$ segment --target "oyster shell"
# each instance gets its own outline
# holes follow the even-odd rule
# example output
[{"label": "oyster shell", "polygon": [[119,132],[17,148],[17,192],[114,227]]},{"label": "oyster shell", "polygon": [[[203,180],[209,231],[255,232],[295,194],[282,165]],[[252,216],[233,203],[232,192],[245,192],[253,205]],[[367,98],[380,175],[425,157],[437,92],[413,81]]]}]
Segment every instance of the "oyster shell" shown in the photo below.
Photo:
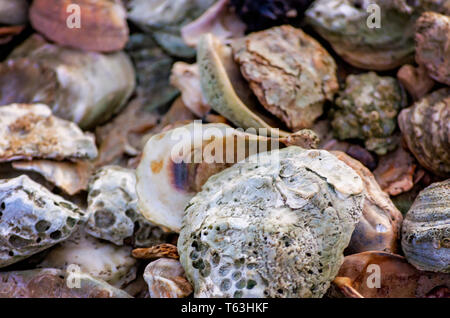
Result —
[{"label": "oyster shell", "polygon": [[400,87],[395,78],[384,76],[379,76],[373,72],[356,75],[349,75],[346,79],[345,88],[339,94],[335,102],[337,108],[333,113],[332,127],[335,134],[338,138],[342,140],[354,138],[359,139],[364,139],[366,148],[373,151],[379,155],[383,155],[392,150],[397,146],[397,139],[393,136],[396,126],[396,117],[402,106],[404,101],[404,96]]},{"label": "oyster shell", "polygon": [[136,260],[131,257],[131,247],[118,247],[110,243],[104,242],[86,234],[83,229],[80,229],[69,238],[57,246],[54,247],[45,258],[37,267],[40,268],[53,268],[67,271],[70,265],[77,265],[82,272],[95,278],[100,279],[110,284],[115,287],[120,288],[136,278]]},{"label": "oyster shell", "polygon": [[[333,296],[340,296],[342,293],[344,297],[357,298],[415,298],[432,297],[436,289],[443,288],[450,288],[450,276],[445,274],[438,273],[424,272],[418,270],[408,263],[404,257],[398,255],[382,252],[372,251],[346,256],[337,276],[333,283],[329,293]],[[375,265],[379,266],[380,280],[380,287],[377,288],[368,283],[373,283],[374,270],[369,267]]]},{"label": "oyster shell", "polygon": [[[98,53],[74,50],[57,46],[46,42],[41,36],[34,34],[14,50],[5,62],[0,65],[0,82],[9,83],[2,89],[1,104],[43,102],[50,106],[56,116],[75,122],[82,128],[91,128],[107,120],[124,106],[134,89],[135,85],[135,76],[132,64],[127,55],[122,52],[107,55]],[[34,76],[33,80],[27,79],[24,83],[32,83],[23,90],[23,83],[20,79],[27,78],[29,73]],[[44,78],[39,77],[41,72]]]},{"label": "oyster shell", "polygon": [[407,260],[419,270],[425,270],[437,272],[450,273],[450,178],[445,181],[434,183],[420,192],[407,214],[404,220],[402,228],[402,247]]},{"label": "oyster shell", "polygon": [[226,41],[230,39],[242,37],[246,28],[246,26],[237,16],[229,5],[230,0],[218,0],[215,4],[208,9],[204,14],[194,21],[186,25],[180,30],[184,41],[188,46],[195,47],[197,46],[199,38],[204,34],[208,33],[212,33],[222,41]]},{"label": "oyster shell", "polygon": [[61,160],[64,159],[94,159],[97,155],[97,150],[93,136],[84,133],[75,124],[53,116],[49,107],[43,104],[12,104],[5,106],[0,106],[0,162],[11,161],[21,159],[41,158]]},{"label": "oyster shell", "polygon": [[147,282],[151,298],[183,298],[188,296],[192,293],[193,289],[192,287],[185,277],[184,270],[179,261],[166,258],[161,258],[147,265],[145,269],[144,276],[145,281]]},{"label": "oyster shell", "polygon": [[[109,52],[119,51],[123,49],[128,39],[128,26],[126,20],[126,11],[121,0],[75,0],[63,1],[43,0],[34,0],[30,8],[30,20],[33,28],[44,35],[49,39],[61,45],[88,51]],[[80,10],[80,28],[72,28],[68,27],[68,19],[70,14],[67,7],[71,4],[75,4],[79,6]]]},{"label": "oyster shell", "polygon": [[402,84],[415,101],[421,98],[425,95],[430,92],[433,87],[435,83],[428,75],[426,68],[422,64],[417,67],[407,64],[401,67],[397,73],[397,77],[398,81]]},{"label": "oyster shell", "polygon": [[87,210],[89,217],[86,227],[86,232],[93,236],[113,243],[120,246],[129,241],[136,246],[147,246],[157,244],[165,241],[166,236],[163,230],[145,220],[137,208],[136,181],[135,171],[115,166],[105,166],[97,171],[93,176],[89,185],[88,206]]},{"label": "oyster shell", "polygon": [[70,162],[58,162],[47,160],[34,160],[32,161],[17,161],[12,163],[12,167],[15,169],[25,171],[33,171],[40,174],[53,184],[62,189],[66,193],[70,195],[74,195],[82,191],[87,190],[89,179],[92,171],[92,167],[90,163],[85,161],[78,161],[74,163]]},{"label": "oyster shell", "polygon": [[337,140],[336,139],[332,139],[325,143],[319,148],[330,151],[341,151],[345,153],[351,157],[359,161],[372,171],[372,170],[376,168],[377,164],[375,159],[373,155],[365,148],[359,145]]},{"label": "oyster shell", "polygon": [[[127,293],[87,274],[81,273],[77,274],[71,273],[56,269],[34,269],[34,270],[3,272],[0,273],[0,280],[3,282],[0,285],[0,298],[132,298]],[[80,279],[80,288],[69,288],[71,280],[75,278]]]},{"label": "oyster shell", "polygon": [[332,150],[332,154],[352,168],[362,179],[364,186],[364,191],[365,197],[362,212],[362,216],[354,231],[350,242],[346,250],[346,254],[354,254],[366,251],[382,251],[394,253],[398,252],[401,224],[403,219],[402,215],[392,202],[389,197],[379,186],[373,174],[357,160],[353,159],[342,152]]},{"label": "oyster shell", "polygon": [[28,19],[28,4],[27,0],[13,0],[15,1],[7,0],[0,0],[0,24],[15,25],[25,24]]},{"label": "oyster shell", "polygon": [[325,150],[306,150],[299,147],[289,147],[285,149],[254,155],[250,162],[241,162],[209,179],[201,191],[187,205],[178,243],[181,263],[185,269],[187,278],[194,286],[195,297],[322,297],[337,273],[343,259],[342,254],[361,215],[363,199],[363,184],[361,178],[348,166]]},{"label": "oyster shell", "polygon": [[151,33],[159,45],[171,55],[183,58],[189,58],[195,56],[195,49],[191,48],[184,43],[181,34],[181,28],[194,20],[200,16],[210,7],[214,4],[216,0],[130,0],[127,5],[128,11],[128,19],[145,31]]},{"label": "oyster shell", "polygon": [[249,83],[250,87],[260,102],[266,109],[284,122],[289,129],[294,130],[312,127],[313,123],[323,112],[323,105],[326,100],[332,100],[334,94],[339,88],[336,76],[336,65],[333,59],[323,47],[317,41],[300,30],[288,25],[286,25],[250,34],[244,39],[233,44],[234,57],[239,66],[244,77]]},{"label": "oyster shell", "polygon": [[[379,71],[393,69],[401,65],[412,61],[414,53],[414,24],[418,15],[406,0],[316,0],[305,13],[307,20],[321,36],[327,40],[341,57],[350,64],[360,68]],[[379,5],[381,28],[369,28],[367,22],[370,12],[367,7],[373,4]]]},{"label": "oyster shell", "polygon": [[450,176],[450,128],[448,123],[450,122],[450,88],[441,88],[424,97],[415,103],[410,107],[402,110],[398,117],[398,123],[409,150],[413,153],[418,162],[426,169],[440,176]]},{"label": "oyster shell", "polygon": [[418,64],[423,64],[426,68],[430,77],[439,82],[450,85],[450,16],[445,15],[432,12],[424,12],[417,21],[416,26],[416,33],[415,37],[416,45],[416,60]]},{"label": "oyster shell", "polygon": [[77,206],[59,196],[55,195],[45,188],[24,175],[13,179],[0,180],[0,268],[17,262],[52,246],[68,238],[76,230],[76,225],[84,221],[84,214]]},{"label": "oyster shell", "polygon": [[168,243],[161,244],[146,248],[140,248],[132,250],[132,256],[138,259],[155,259],[164,258],[179,259],[179,255],[176,246]]}]

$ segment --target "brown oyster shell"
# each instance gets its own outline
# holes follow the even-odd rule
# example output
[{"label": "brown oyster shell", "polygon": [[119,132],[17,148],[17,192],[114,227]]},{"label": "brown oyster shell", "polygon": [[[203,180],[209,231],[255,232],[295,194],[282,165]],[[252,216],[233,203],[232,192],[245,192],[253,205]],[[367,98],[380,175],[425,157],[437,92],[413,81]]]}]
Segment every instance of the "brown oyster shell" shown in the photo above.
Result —
[{"label": "brown oyster shell", "polygon": [[161,244],[146,248],[137,248],[132,251],[132,257],[139,259],[157,259],[162,258],[179,259],[179,255],[178,253],[177,246],[166,243]]},{"label": "brown oyster shell", "polygon": [[400,212],[391,201],[388,195],[382,191],[371,172],[358,161],[346,155],[345,153],[337,151],[331,151],[336,157],[351,167],[362,179],[365,191],[365,195],[362,216],[353,233],[350,243],[346,250],[346,254],[353,254],[368,251],[375,250],[396,253],[398,250],[398,242],[400,235],[400,229],[403,217]]},{"label": "brown oyster shell", "polygon": [[[437,289],[450,289],[450,275],[437,273],[419,271],[409,264],[404,257],[394,254],[376,251],[368,251],[362,253],[346,256],[332,287],[329,292],[333,296],[355,298],[411,298],[434,297],[439,296],[439,293],[435,293]],[[380,266],[380,288],[371,288],[367,282],[371,281],[375,271],[367,269],[371,264]]]},{"label": "brown oyster shell", "polygon": [[94,159],[97,155],[97,150],[93,136],[83,133],[81,129],[73,123],[53,116],[49,107],[43,104],[13,104],[5,106],[0,106],[0,162],[34,158],[63,160],[64,159]]},{"label": "brown oyster shell", "polygon": [[[31,23],[35,30],[41,33],[51,40],[59,44],[70,47],[89,51],[110,52],[122,50],[125,46],[128,40],[128,26],[126,20],[126,11],[121,0],[68,0],[64,1],[44,0],[34,0],[30,9],[30,17]],[[67,22],[71,13],[67,11],[69,5],[76,4],[80,6],[81,28],[69,28]]]},{"label": "brown oyster shell", "polygon": [[435,83],[428,75],[426,68],[422,64],[417,67],[407,64],[406,64],[401,67],[397,73],[397,78],[400,82],[405,88],[415,101],[421,98],[425,95],[430,92],[433,87]]},{"label": "brown oyster shell", "polygon": [[292,130],[312,127],[313,123],[323,112],[323,103],[327,100],[332,100],[334,93],[339,89],[336,74],[336,65],[333,59],[325,49],[313,38],[306,34],[301,30],[287,25],[249,34],[245,39],[233,44],[234,58],[239,65],[242,73],[260,102],[267,110],[279,118]]},{"label": "brown oyster shell", "polygon": [[450,85],[450,17],[442,14],[431,12],[424,12],[416,23],[416,33],[415,37],[416,45],[416,60],[418,64],[423,64],[426,68],[430,77],[439,82]]},{"label": "brown oyster shell", "polygon": [[410,107],[402,110],[398,117],[398,122],[404,138],[409,149],[421,165],[430,171],[440,176],[450,176],[450,170],[450,88],[442,88],[424,97],[415,103]]}]

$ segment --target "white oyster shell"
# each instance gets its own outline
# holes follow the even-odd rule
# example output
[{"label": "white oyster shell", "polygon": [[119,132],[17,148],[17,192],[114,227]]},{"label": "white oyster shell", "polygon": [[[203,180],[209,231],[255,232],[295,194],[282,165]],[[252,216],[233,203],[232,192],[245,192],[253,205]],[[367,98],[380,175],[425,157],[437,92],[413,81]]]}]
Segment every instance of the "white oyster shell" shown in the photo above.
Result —
[{"label": "white oyster shell", "polygon": [[97,171],[94,175],[89,186],[88,205],[88,212],[89,218],[86,227],[86,232],[94,236],[111,242],[117,245],[123,245],[126,239],[131,238],[134,246],[150,246],[164,242],[166,237],[165,232],[160,228],[147,221],[140,213],[137,208],[136,179],[134,170],[118,167],[120,166],[105,166]]},{"label": "white oyster shell", "polygon": [[59,160],[66,159],[74,159],[85,158],[92,159],[97,156],[97,150],[93,136],[83,133],[81,129],[73,123],[53,116],[49,107],[43,104],[13,104],[0,107],[0,162],[22,159],[42,158]]},{"label": "white oyster shell", "polygon": [[48,248],[68,238],[74,231],[77,224],[84,220],[83,212],[74,204],[52,193],[23,174],[22,176],[12,179],[0,180],[0,268],[12,264]]},{"label": "white oyster shell", "polygon": [[361,178],[348,166],[326,151],[322,150],[306,150],[299,147],[290,147],[256,155],[259,160],[239,163],[211,177],[186,208],[178,244],[179,257],[189,280],[194,286],[195,297],[322,297],[336,275],[343,260],[343,250],[347,247],[354,229],[361,216],[363,200],[363,186]]}]

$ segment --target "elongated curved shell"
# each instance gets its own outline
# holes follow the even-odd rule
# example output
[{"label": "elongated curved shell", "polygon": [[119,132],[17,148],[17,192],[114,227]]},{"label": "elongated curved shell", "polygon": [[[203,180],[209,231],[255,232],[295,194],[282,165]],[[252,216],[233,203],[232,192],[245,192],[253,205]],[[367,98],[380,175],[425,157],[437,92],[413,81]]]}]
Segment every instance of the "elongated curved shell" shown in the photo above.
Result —
[{"label": "elongated curved shell", "polygon": [[352,233],[361,215],[363,199],[363,186],[361,178],[349,167],[325,150],[306,150],[299,147],[289,147],[285,149],[262,153],[250,157],[248,162],[241,162],[211,177],[186,208],[183,225],[178,242],[180,261],[186,272],[187,279],[194,285],[195,297],[322,297],[337,273],[343,259],[343,250],[347,247]]},{"label": "elongated curved shell", "polygon": [[408,108],[402,110],[398,117],[398,123],[408,147],[420,164],[427,169],[436,174],[442,176],[450,176],[450,88],[442,88],[426,96],[421,99]]},{"label": "elongated curved shell", "polygon": [[332,100],[334,93],[339,89],[336,74],[336,65],[333,59],[329,54],[317,41],[300,30],[288,25],[285,25],[258,32],[252,33],[238,42],[233,42],[234,57],[250,87],[260,102],[268,111],[276,116],[285,123],[288,128],[294,131],[305,128],[311,128],[314,122],[323,112],[323,105],[326,100]]},{"label": "elongated curved shell", "polygon": [[84,213],[74,204],[54,194],[25,175],[12,179],[0,180],[0,268],[12,264],[48,248],[68,238],[76,230],[76,225],[84,221]]},{"label": "elongated curved shell", "polygon": [[407,214],[404,220],[402,228],[402,247],[407,260],[418,269],[439,272],[450,273],[450,179],[442,182],[434,183],[420,192]]},{"label": "elongated curved shell", "polygon": [[364,186],[364,203],[362,212],[362,216],[354,231],[349,245],[346,250],[346,254],[354,254],[366,251],[382,251],[394,253],[398,252],[401,224],[403,219],[402,215],[392,202],[389,197],[379,186],[373,174],[361,163],[342,152],[336,151],[331,151],[335,156],[353,169],[362,179]]},{"label": "elongated curved shell", "polygon": [[80,271],[93,277],[104,281],[118,288],[122,287],[124,284],[128,283],[136,278],[136,260],[131,255],[131,247],[119,247],[107,242],[101,241],[91,236],[87,235],[83,229],[76,232],[68,239],[52,249],[42,262],[38,266],[38,268],[55,268],[68,271],[68,267],[73,264],[79,266]]},{"label": "elongated curved shell", "polygon": [[183,298],[188,296],[192,293],[193,289],[191,285],[186,279],[183,268],[178,260],[162,258],[150,263],[145,267],[144,278],[148,286],[151,299],[152,298]]},{"label": "elongated curved shell", "polygon": [[25,24],[28,19],[28,4],[27,0],[0,0],[0,23],[3,24],[14,25]]},{"label": "elongated curved shell", "polygon": [[59,160],[68,159],[92,159],[96,157],[98,153],[95,143],[94,137],[88,134],[84,134],[81,129],[71,122],[52,116],[52,112],[48,106],[41,104],[11,104],[13,105],[0,106],[0,162],[22,159],[42,158]]},{"label": "elongated curved shell", "polygon": [[[375,251],[369,251],[361,253],[346,256],[337,276],[330,291],[331,296],[341,296],[341,294],[348,298],[410,298],[439,297],[439,288],[450,289],[450,275],[439,273],[426,272],[418,270],[408,263],[404,257],[394,254]],[[335,287],[341,292],[336,293]]]},{"label": "elongated curved shell", "polygon": [[[5,272],[0,273],[0,280],[3,282],[0,285],[0,298],[132,298],[127,293],[87,274],[67,272],[59,269],[36,269],[32,270]],[[79,280],[79,288],[70,288],[70,286],[76,287]]]},{"label": "elongated curved shell", "polygon": [[184,209],[187,203],[210,176],[243,159],[250,155],[264,150],[277,149],[279,145],[278,140],[246,133],[236,130],[225,124],[210,124],[202,125],[197,122],[152,136],[144,148],[142,159],[137,169],[137,192],[139,209],[145,218],[151,222],[169,229],[175,232],[179,232]]},{"label": "elongated curved shell", "polygon": [[126,20],[126,11],[121,0],[75,0],[63,1],[43,0],[34,0],[30,9],[30,18],[33,28],[44,35],[51,40],[61,45],[88,51],[108,52],[119,51],[123,49],[128,39],[128,26]]},{"label": "elongated curved shell", "polygon": [[205,34],[200,40],[197,49],[197,61],[200,71],[200,77],[203,95],[210,106],[237,126],[245,129],[252,128],[256,129],[261,128],[267,128],[273,136],[287,136],[287,132],[271,130],[273,128],[281,127],[280,124],[273,121],[270,116],[264,115],[258,107],[257,103],[252,93],[233,59],[231,47],[226,46],[218,39],[211,34]]},{"label": "elongated curved shell", "polygon": [[[40,102],[45,97],[45,103],[51,107],[54,114],[62,118],[75,122],[82,128],[91,128],[106,121],[123,107],[133,91],[135,86],[135,73],[131,62],[125,53],[104,54],[74,50],[47,43],[41,36],[34,34],[12,52],[5,64],[15,64],[15,68],[2,66],[3,72],[0,72],[0,78],[12,79],[8,85],[8,90],[2,91],[9,103],[19,102],[23,103]],[[27,77],[29,73],[35,74],[38,82],[42,85],[42,80],[38,77],[39,72],[46,74],[51,83],[44,83],[45,90],[40,86],[28,79],[25,89],[19,79]],[[18,62],[25,59],[29,62]],[[2,95],[0,99],[5,99]]]}]

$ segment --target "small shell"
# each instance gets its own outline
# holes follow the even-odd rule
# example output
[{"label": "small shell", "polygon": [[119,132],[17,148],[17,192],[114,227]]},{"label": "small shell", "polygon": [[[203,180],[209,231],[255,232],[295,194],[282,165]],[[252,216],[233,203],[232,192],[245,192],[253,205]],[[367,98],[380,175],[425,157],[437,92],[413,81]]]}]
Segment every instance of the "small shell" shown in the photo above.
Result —
[{"label": "small shell", "polygon": [[[30,18],[33,28],[44,35],[51,40],[61,45],[88,51],[108,52],[119,51],[123,49],[128,39],[128,26],[126,20],[126,11],[122,4],[121,0],[75,0],[63,1],[43,0],[34,0],[30,9]],[[72,3],[78,5],[80,18],[80,27],[70,27],[68,23],[77,21],[71,16],[77,11],[69,7]]]},{"label": "small shell", "polygon": [[11,161],[21,159],[41,158],[61,160],[66,159],[94,159],[97,155],[97,150],[94,139],[91,135],[85,134],[75,124],[53,116],[49,107],[42,104],[13,104],[0,107],[0,162]]},{"label": "small shell", "polygon": [[416,27],[416,34],[415,38],[416,44],[416,60],[418,64],[423,64],[426,68],[430,77],[439,82],[450,85],[450,16],[448,16],[432,12],[426,12],[417,20]]},{"label": "small shell", "polygon": [[132,256],[138,259],[153,259],[164,258],[179,259],[179,255],[176,246],[171,244],[163,243],[164,244],[156,245],[151,247],[134,249],[132,252]]},{"label": "small shell", "polygon": [[377,183],[373,174],[358,161],[353,159],[342,152],[336,151],[331,151],[335,156],[353,169],[361,178],[363,182],[365,198],[363,207],[362,216],[354,231],[349,245],[346,250],[346,254],[354,254],[366,251],[382,251],[394,253],[398,252],[401,224],[403,219],[402,215],[392,202],[387,194],[383,192]]},{"label": "small shell", "polygon": [[285,123],[287,127],[293,131],[304,128],[311,128],[314,122],[323,112],[323,105],[326,100],[332,100],[334,93],[339,89],[336,74],[336,65],[333,59],[329,54],[317,41],[300,30],[288,25],[284,25],[251,34],[238,42],[233,42],[234,58],[240,66],[241,71],[259,101],[268,111],[276,116]]},{"label": "small shell", "polygon": [[[36,269],[32,270],[7,272],[0,273],[0,281],[3,281],[0,285],[0,298],[132,298],[127,293],[87,274],[68,272],[56,269]],[[70,288],[77,280],[80,282],[80,288]]]},{"label": "small shell", "polygon": [[135,171],[115,166],[105,166],[97,171],[92,178],[89,186],[88,205],[87,211],[89,216],[88,222],[86,226],[86,232],[94,236],[111,242],[117,245],[121,246],[127,241],[136,246],[147,246],[160,243],[165,241],[166,236],[163,230],[145,220],[137,208],[136,181]]},{"label": "small shell", "polygon": [[210,178],[199,193],[192,199],[186,208],[178,244],[180,259],[189,280],[194,286],[196,297],[322,297],[337,273],[343,259],[343,252],[361,215],[363,199],[363,186],[361,178],[349,167],[325,150],[305,150],[299,147],[289,147],[284,149],[261,153],[250,157],[248,162],[240,162]]},{"label": "small shell", "polygon": [[[342,265],[330,291],[331,296],[341,296],[337,294],[342,294],[346,297],[353,298],[358,298],[362,297],[371,298],[412,298],[435,297],[434,292],[439,288],[450,289],[450,276],[445,274],[419,271],[408,263],[404,257],[397,255],[383,252],[369,251],[367,252],[346,256]],[[379,274],[379,281],[380,285],[376,287],[377,279],[377,274]],[[336,287],[340,292],[336,294]]]},{"label": "small shell", "polygon": [[397,146],[397,139],[393,135],[397,125],[396,118],[403,104],[404,98],[402,91],[395,78],[384,76],[379,76],[373,72],[356,75],[349,75],[346,79],[345,89],[341,91],[335,103],[338,108],[334,111],[332,124],[333,130],[337,137],[342,140],[354,138],[359,139],[364,139],[366,148],[380,155],[385,154]]},{"label": "small shell", "polygon": [[183,298],[188,296],[192,293],[193,289],[191,285],[187,280],[185,276],[184,270],[179,261],[172,259],[162,258],[150,263],[146,268],[144,274],[144,278],[148,285],[151,298]]},{"label": "small shell", "polygon": [[423,167],[436,174],[442,176],[450,176],[450,127],[448,123],[450,122],[450,88],[442,88],[424,97],[415,103],[410,107],[402,110],[398,117],[398,123],[408,147],[418,161]]},{"label": "small shell", "polygon": [[103,242],[93,237],[86,234],[83,230],[79,230],[68,239],[52,249],[42,262],[36,267],[41,268],[53,268],[65,270],[71,265],[77,265],[82,272],[91,276],[97,279],[100,279],[120,289],[124,284],[128,283],[136,278],[136,260],[131,257],[131,247],[119,247],[107,242]]},{"label": "small shell", "polygon": [[421,98],[425,95],[430,92],[433,87],[435,83],[429,76],[426,69],[422,64],[417,67],[408,64],[404,64],[398,71],[397,74],[397,78],[399,81],[405,88],[415,101]]},{"label": "small shell", "polygon": [[74,231],[79,223],[84,220],[83,212],[72,203],[52,193],[42,186],[33,181],[24,175],[13,179],[0,180],[0,268],[12,264],[48,248],[68,238]]},{"label": "small shell", "polygon": [[402,247],[407,260],[413,265],[420,270],[425,270],[437,272],[450,273],[450,179],[442,182],[434,183],[421,191],[406,215],[402,228]]},{"label": "small shell", "polygon": [[28,4],[27,0],[13,0],[15,1],[7,0],[0,0],[0,24],[15,25],[25,24],[28,19]]}]

